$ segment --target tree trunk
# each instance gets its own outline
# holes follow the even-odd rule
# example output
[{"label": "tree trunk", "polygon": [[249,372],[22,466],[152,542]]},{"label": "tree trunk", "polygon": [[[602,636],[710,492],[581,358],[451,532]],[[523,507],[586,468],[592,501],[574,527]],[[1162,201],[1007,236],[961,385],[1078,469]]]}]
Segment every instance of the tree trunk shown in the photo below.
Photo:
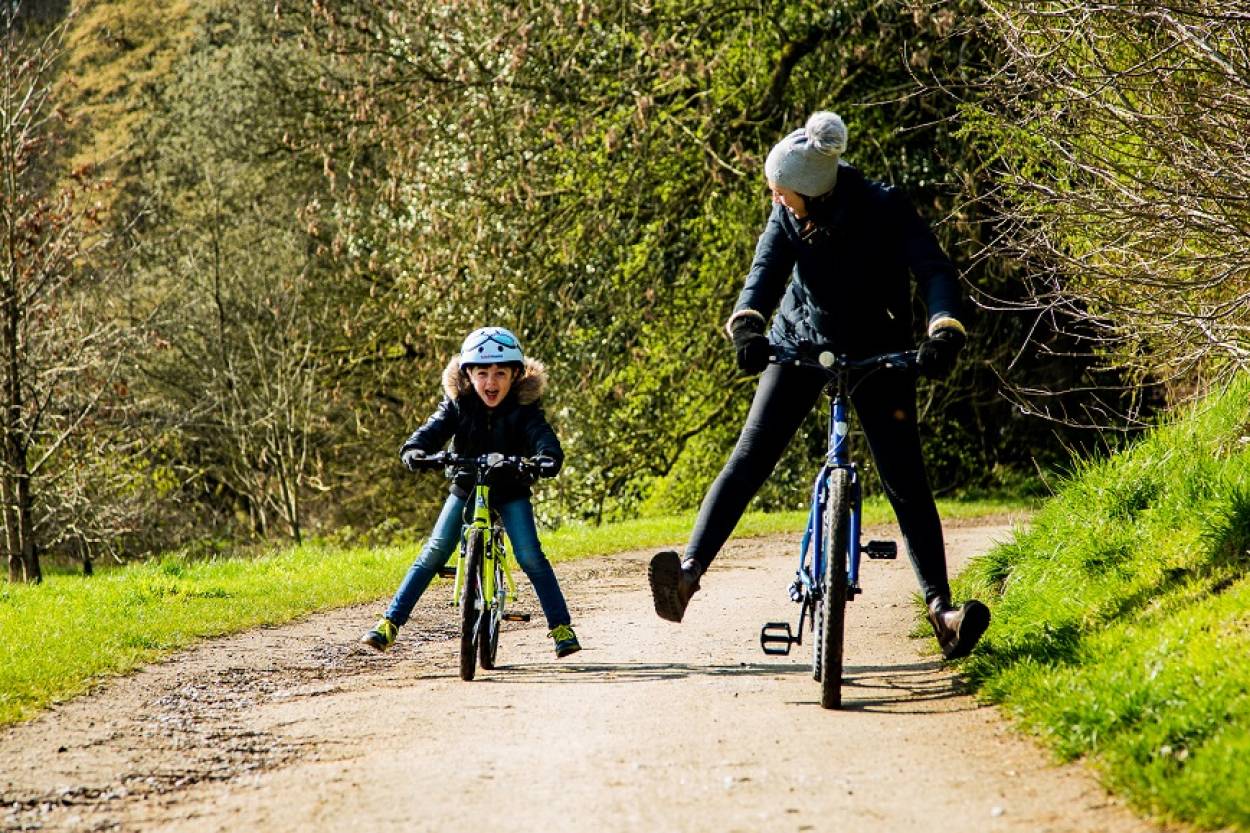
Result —
[{"label": "tree trunk", "polygon": [[8,566],[8,574],[10,582],[39,583],[43,579],[33,533],[33,499],[25,450],[10,427],[6,450],[6,464],[3,479],[5,538]]},{"label": "tree trunk", "polygon": [[10,582],[39,583],[42,576],[34,544],[29,463],[22,417],[23,401],[21,382],[21,362],[18,347],[21,315],[18,306],[16,257],[11,239],[9,243],[9,265],[3,301],[4,311],[3,322],[5,378],[3,425],[4,445],[4,467],[0,477],[3,481],[5,537]]}]

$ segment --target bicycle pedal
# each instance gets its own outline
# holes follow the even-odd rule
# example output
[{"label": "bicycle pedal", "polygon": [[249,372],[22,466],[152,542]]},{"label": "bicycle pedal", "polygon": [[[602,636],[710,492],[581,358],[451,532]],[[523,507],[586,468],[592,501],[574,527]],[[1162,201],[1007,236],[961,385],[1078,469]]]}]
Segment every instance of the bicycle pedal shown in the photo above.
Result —
[{"label": "bicycle pedal", "polygon": [[794,637],[788,622],[771,622],[766,624],[761,628],[760,637],[760,644],[764,653],[770,655],[789,655],[792,645],[798,643],[798,639]]},{"label": "bicycle pedal", "polygon": [[449,566],[439,567],[437,574],[438,576],[444,578],[454,578],[457,573],[457,568]]},{"label": "bicycle pedal", "polygon": [[898,547],[895,541],[872,540],[868,542],[863,551],[867,554],[870,559],[892,560],[897,558]]},{"label": "bicycle pedal", "polygon": [[503,621],[516,622],[529,622],[531,619],[531,614],[525,613],[505,613],[502,617]]}]

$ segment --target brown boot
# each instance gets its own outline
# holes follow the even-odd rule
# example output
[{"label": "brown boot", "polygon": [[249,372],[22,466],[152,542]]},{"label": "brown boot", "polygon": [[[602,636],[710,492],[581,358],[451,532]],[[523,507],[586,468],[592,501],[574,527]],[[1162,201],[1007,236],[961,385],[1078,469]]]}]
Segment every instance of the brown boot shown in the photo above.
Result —
[{"label": "brown boot", "polygon": [[990,624],[990,611],[984,604],[976,600],[970,600],[960,607],[953,607],[947,597],[937,597],[929,603],[928,617],[946,660],[967,657]]},{"label": "brown boot", "polygon": [[665,551],[659,553],[652,558],[648,568],[648,577],[652,592],[656,612],[663,619],[674,622],[680,622],[691,597],[699,588],[699,580],[702,570],[699,564],[692,559],[681,560],[675,551]]}]

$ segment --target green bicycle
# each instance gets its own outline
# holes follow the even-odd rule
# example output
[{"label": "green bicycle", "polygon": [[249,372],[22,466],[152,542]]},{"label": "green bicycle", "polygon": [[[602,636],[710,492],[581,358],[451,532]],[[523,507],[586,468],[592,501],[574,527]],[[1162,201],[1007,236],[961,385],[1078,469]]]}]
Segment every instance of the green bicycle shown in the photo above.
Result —
[{"label": "green bicycle", "polygon": [[468,469],[475,474],[474,500],[466,503],[459,553],[454,565],[448,565],[439,570],[439,576],[454,578],[452,604],[458,607],[460,620],[459,676],[466,681],[474,680],[478,663],[485,670],[495,669],[502,622],[526,622],[530,620],[530,614],[507,612],[508,605],[516,603],[516,586],[511,574],[506,534],[500,516],[490,508],[490,479],[493,473],[508,468],[532,477],[539,473],[538,465],[529,459],[493,453],[476,457],[463,456],[450,452],[440,452],[419,460],[420,467],[446,467]]}]

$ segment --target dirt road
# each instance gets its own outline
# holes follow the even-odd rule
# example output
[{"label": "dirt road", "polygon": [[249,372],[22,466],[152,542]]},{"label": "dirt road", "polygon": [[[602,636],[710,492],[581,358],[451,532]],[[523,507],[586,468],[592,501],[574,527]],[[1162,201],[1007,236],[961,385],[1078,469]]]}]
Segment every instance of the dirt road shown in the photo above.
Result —
[{"label": "dirt road", "polygon": [[[336,611],[295,624],[217,640],[113,683],[0,735],[0,829],[85,831],[445,831],[490,825],[512,831],[1030,831],[1144,831],[1165,829],[1132,817],[1079,766],[1055,766],[1037,746],[1014,735],[995,710],[977,704],[935,657],[932,639],[912,639],[914,580],[906,561],[868,563],[862,579],[867,592],[850,607],[843,712],[821,711],[805,645],[790,657],[765,657],[757,647],[760,623],[795,616],[784,592],[796,558],[793,538],[732,543],[713,568],[680,627],[655,618],[645,586],[644,552],[559,566],[585,651],[556,662],[542,625],[514,626],[504,634],[498,669],[469,684],[459,681],[446,586],[432,588],[393,652],[381,657],[358,650],[355,641],[381,605]],[[948,529],[952,563],[959,564],[1008,532],[1003,525]],[[521,604],[539,611],[529,592]]]}]

